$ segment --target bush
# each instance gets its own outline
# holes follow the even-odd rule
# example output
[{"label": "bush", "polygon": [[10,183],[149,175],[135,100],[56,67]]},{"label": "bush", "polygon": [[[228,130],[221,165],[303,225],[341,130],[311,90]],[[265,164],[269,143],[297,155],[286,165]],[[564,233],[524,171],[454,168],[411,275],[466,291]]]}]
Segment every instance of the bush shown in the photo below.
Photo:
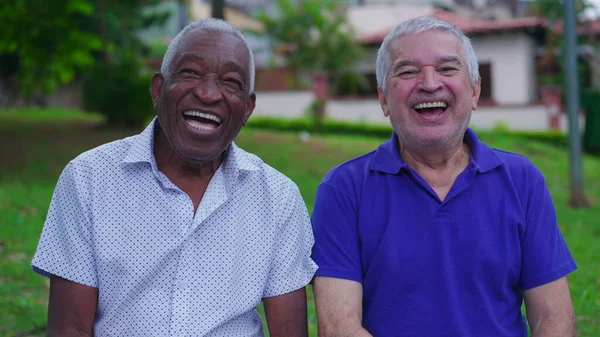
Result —
[{"label": "bush", "polygon": [[390,138],[392,130],[391,126],[369,124],[354,122],[347,122],[325,119],[316,128],[314,119],[309,117],[294,119],[289,119],[266,117],[252,117],[248,122],[247,126],[251,128],[265,129],[272,130],[298,132],[319,130],[315,133],[330,134],[339,134],[358,135],[381,138]]},{"label": "bush", "polygon": [[600,90],[588,90],[583,92],[582,93],[582,106],[586,113],[586,119],[583,140],[583,147],[585,151],[595,154],[600,154]]},{"label": "bush", "polygon": [[149,91],[152,74],[144,71],[137,62],[130,60],[117,64],[112,64],[108,75],[104,63],[100,61],[85,79],[83,84],[84,106],[86,110],[98,112],[106,117],[106,121],[109,125],[139,128],[155,113]]},{"label": "bush", "polygon": [[[337,134],[358,135],[385,139],[390,137],[392,132],[391,126],[370,124],[355,122],[348,122],[325,119],[320,126],[317,133],[328,134]],[[497,128],[490,130],[478,130],[477,133],[481,138],[489,138],[495,135],[504,135],[542,142],[556,146],[566,147],[568,143],[568,139],[566,134],[562,132],[553,130],[547,131],[513,131],[506,128]],[[307,117],[295,119],[288,119],[268,117],[252,117],[248,122],[247,126],[253,128],[295,132],[308,131],[314,131],[315,127],[313,119]]]}]

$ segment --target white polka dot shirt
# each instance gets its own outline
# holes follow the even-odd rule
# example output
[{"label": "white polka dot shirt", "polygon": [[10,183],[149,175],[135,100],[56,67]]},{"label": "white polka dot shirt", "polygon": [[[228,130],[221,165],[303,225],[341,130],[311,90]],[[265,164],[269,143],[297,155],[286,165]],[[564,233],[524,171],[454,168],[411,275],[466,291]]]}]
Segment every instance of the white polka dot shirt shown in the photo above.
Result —
[{"label": "white polka dot shirt", "polygon": [[152,151],[155,120],[141,134],[106,144],[82,154],[68,164],[59,179],[32,265],[34,271],[47,276],[53,274],[81,284],[99,288],[99,297],[94,332],[98,336],[263,336],[261,321],[256,309],[262,298],[280,295],[302,288],[311,280],[317,267],[310,257],[313,236],[306,207],[297,187],[292,181],[254,156],[231,144],[223,162],[214,175],[195,214],[191,199],[158,170]]}]

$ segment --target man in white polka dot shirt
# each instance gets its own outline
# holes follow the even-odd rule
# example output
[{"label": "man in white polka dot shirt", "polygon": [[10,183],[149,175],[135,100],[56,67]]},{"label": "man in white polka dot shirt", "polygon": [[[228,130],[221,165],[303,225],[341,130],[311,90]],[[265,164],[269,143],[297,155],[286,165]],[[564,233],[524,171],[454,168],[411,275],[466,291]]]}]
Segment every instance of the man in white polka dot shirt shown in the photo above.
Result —
[{"label": "man in white polka dot shirt", "polygon": [[305,286],[318,268],[310,258],[313,236],[306,207],[296,185],[285,176],[235,145],[233,141],[255,108],[253,55],[243,36],[223,21],[207,19],[190,24],[171,42],[159,73],[152,77],[151,94],[158,116],[141,134],[106,144],[82,154],[68,164],[58,182],[32,266],[36,272],[51,277],[47,332],[52,336],[263,336],[262,323],[255,308],[263,301],[270,336],[307,336],[306,299]]}]

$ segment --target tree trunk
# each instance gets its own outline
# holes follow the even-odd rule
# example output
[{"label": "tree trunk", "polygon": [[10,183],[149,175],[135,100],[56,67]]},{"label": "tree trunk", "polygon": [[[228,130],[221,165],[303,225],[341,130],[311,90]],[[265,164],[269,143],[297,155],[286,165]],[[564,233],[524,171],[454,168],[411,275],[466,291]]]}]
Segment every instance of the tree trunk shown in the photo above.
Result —
[{"label": "tree trunk", "polygon": [[225,20],[224,13],[225,4],[225,0],[212,0],[212,12],[211,16],[214,18]]},{"label": "tree trunk", "polygon": [[97,0],[97,16],[98,26],[102,43],[102,47],[105,69],[105,75],[109,78],[111,71],[110,60],[109,56],[108,45],[107,26],[106,21],[106,12],[104,4],[104,0]]}]

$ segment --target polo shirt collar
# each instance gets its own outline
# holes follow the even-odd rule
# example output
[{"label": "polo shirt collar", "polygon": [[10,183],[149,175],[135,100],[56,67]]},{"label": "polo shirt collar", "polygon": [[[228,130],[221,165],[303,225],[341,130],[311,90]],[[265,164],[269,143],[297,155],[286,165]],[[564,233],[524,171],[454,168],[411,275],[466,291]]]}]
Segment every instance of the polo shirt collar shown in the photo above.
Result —
[{"label": "polo shirt collar", "polygon": [[464,141],[469,145],[471,152],[471,164],[475,167],[478,172],[483,173],[487,172],[503,164],[503,162],[499,156],[491,148],[481,141],[479,139],[476,134],[472,129],[468,128],[465,134]]},{"label": "polo shirt collar", "polygon": [[371,168],[372,170],[390,174],[396,174],[403,168],[408,166],[401,157],[399,151],[399,142],[397,134],[393,130],[391,139],[388,140],[378,147],[371,163]]},{"label": "polo shirt collar", "polygon": [[[378,147],[376,151],[370,166],[372,170],[390,174],[397,174],[401,169],[409,167],[401,157],[399,150],[399,143],[397,134],[392,131],[392,137]],[[485,144],[481,142],[473,130],[468,128],[465,134],[464,140],[469,146],[471,150],[471,163],[480,173],[484,173],[495,168],[503,163],[494,151]]]},{"label": "polo shirt collar", "polygon": [[[158,123],[156,116],[147,127],[139,134],[133,138],[132,144],[127,154],[122,161],[124,163],[130,163],[147,162],[154,166],[156,165],[153,151],[154,137],[155,131],[158,127],[157,123]],[[250,160],[249,155],[232,142],[232,143],[226,151],[225,157],[222,165],[224,169],[236,172],[240,170],[245,171],[254,171],[259,170],[259,167]]]}]

